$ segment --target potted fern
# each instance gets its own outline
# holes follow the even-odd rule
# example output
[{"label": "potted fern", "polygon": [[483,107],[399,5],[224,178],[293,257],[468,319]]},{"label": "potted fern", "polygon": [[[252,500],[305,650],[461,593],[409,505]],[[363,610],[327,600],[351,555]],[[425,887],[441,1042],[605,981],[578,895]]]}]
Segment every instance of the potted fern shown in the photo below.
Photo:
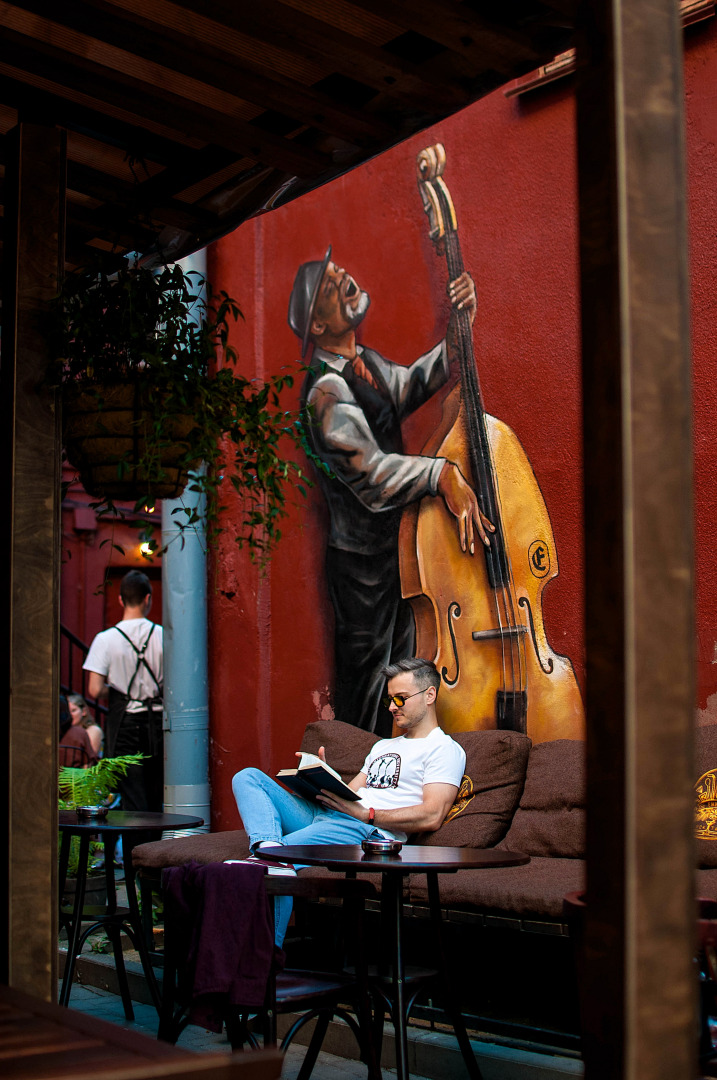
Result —
[{"label": "potted fern", "polygon": [[[62,767],[59,774],[59,809],[64,810],[73,810],[77,812],[79,808],[92,808],[98,818],[117,788],[117,782],[131,766],[140,763],[145,756],[140,753],[110,758],[102,758],[94,765],[86,768]],[[79,837],[74,836],[71,842],[65,890],[66,894],[72,894],[79,866]],[[90,872],[87,878],[87,902],[103,903],[106,898],[104,873],[94,874]],[[103,845],[94,841],[90,843],[89,854],[90,863],[103,849]]]},{"label": "potted fern", "polygon": [[117,788],[117,783],[132,765],[139,764],[146,756],[140,753],[101,759],[94,765],[84,768],[64,766],[59,773],[59,808],[63,810],[78,810],[78,808],[97,808],[102,806]]},{"label": "potted fern", "polygon": [[[51,332],[62,391],[64,446],[99,514],[120,513],[116,501],[133,501],[136,512],[164,497],[179,497],[190,475],[192,489],[206,495],[208,535],[210,542],[219,535],[219,490],[225,477],[243,500],[243,517],[236,539],[265,560],[280,537],[288,488],[304,494],[309,482],[298,465],[285,455],[282,447],[304,446],[298,415],[282,407],[279,394],[293,383],[291,375],[274,376],[265,381],[248,379],[236,371],[236,353],[229,341],[231,326],[241,315],[238,303],[224,292],[212,293],[200,275],[173,264],[157,271],[125,261],[118,269],[101,267],[68,275],[52,308]],[[197,514],[191,508],[176,515],[179,529],[194,526]]]}]

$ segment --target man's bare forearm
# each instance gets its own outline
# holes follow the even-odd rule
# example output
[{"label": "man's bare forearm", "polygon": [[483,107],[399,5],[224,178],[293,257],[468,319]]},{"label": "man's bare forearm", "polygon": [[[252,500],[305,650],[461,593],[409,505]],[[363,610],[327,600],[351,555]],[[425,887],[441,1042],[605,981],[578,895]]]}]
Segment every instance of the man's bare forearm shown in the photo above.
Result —
[{"label": "man's bare forearm", "polygon": [[[414,832],[433,831],[439,828],[454,801],[458,788],[451,785],[436,785],[444,790],[433,795],[419,804],[391,809],[375,809],[373,823],[376,828],[392,831]],[[344,813],[368,824],[370,805],[343,800],[324,789],[319,799],[324,806]],[[370,801],[370,792],[363,798]]]}]

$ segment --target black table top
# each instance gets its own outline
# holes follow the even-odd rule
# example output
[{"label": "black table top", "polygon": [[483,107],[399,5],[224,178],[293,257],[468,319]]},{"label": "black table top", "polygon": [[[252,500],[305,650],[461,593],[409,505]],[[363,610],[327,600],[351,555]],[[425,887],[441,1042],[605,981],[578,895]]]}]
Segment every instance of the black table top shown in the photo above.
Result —
[{"label": "black table top", "polygon": [[299,864],[323,866],[334,871],[379,872],[454,872],[465,869],[484,869],[522,865],[530,862],[530,857],[521,853],[492,849],[483,849],[413,845],[404,845],[397,856],[367,855],[359,845],[318,845],[270,847],[256,849],[255,854],[260,858]]},{"label": "black table top", "polygon": [[195,828],[204,824],[204,819],[196,816],[150,812],[135,812],[109,811],[105,818],[87,821],[79,821],[75,810],[60,810],[59,815],[59,826],[61,830],[76,832],[88,831],[93,833],[112,832],[130,832],[134,830],[177,830]]}]

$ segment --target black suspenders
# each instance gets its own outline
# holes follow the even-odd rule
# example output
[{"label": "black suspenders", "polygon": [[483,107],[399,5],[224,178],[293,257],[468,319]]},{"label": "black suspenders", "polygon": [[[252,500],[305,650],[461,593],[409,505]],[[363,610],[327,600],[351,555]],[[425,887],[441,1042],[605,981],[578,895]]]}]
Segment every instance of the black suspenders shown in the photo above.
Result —
[{"label": "black suspenders", "polygon": [[162,696],[162,689],[155,675],[146,659],[145,654],[156,624],[152,624],[149,632],[145,641],[139,649],[130,637],[121,630],[119,626],[114,627],[125,639],[130,645],[134,651],[137,657],[137,665],[128,685],[126,692],[126,696],[131,699],[130,691],[133,683],[142,665],[146,668],[155,683],[159,696]]}]

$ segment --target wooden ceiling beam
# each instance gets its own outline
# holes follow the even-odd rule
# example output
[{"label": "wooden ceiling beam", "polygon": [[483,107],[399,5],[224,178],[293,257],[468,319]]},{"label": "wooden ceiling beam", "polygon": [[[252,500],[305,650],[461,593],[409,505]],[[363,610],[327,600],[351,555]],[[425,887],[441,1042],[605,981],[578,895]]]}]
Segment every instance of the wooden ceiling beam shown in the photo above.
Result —
[{"label": "wooden ceiling beam", "polygon": [[536,49],[529,36],[504,26],[498,26],[481,17],[466,5],[449,0],[442,0],[438,5],[432,0],[347,0],[361,9],[372,11],[407,31],[415,31],[469,60],[479,68],[493,68],[507,74],[514,73],[517,64],[536,65],[545,59]]},{"label": "wooden ceiling beam", "polygon": [[21,51],[27,70],[41,70],[60,87],[81,90],[90,84],[97,101],[121,107],[136,117],[140,126],[144,119],[160,122],[186,135],[217,145],[301,176],[316,176],[330,168],[332,163],[330,158],[293,141],[273,135],[216,109],[202,105],[167,90],[161,85],[152,86],[123,72],[111,71],[96,62],[74,55],[69,60],[64,50],[4,28],[0,32],[0,60],[10,63]]},{"label": "wooden ceiling beam", "polygon": [[577,17],[578,7],[578,0],[542,0],[545,6],[567,19],[573,26]]},{"label": "wooden ceiling beam", "polygon": [[[211,180],[216,174],[221,173],[234,164],[239,168],[244,158],[219,147],[208,147],[200,151],[195,151],[187,155],[180,166],[157,174],[141,183],[141,197],[147,205],[159,205],[167,202],[180,193],[194,186]],[[180,205],[187,205],[183,200],[178,200]]]},{"label": "wooden ceiling beam", "polygon": [[68,192],[76,191],[99,201],[113,205],[121,204],[125,207],[140,210],[147,206],[152,217],[159,222],[187,230],[195,230],[199,222],[208,226],[216,223],[217,215],[208,210],[192,206],[177,200],[165,199],[158,201],[148,199],[143,183],[136,185],[77,162],[68,161],[67,172],[67,182]]},{"label": "wooden ceiling beam", "polygon": [[[151,161],[169,168],[178,164],[188,152],[187,146],[156,135],[145,128],[129,124],[96,110],[91,109],[67,99],[60,99],[56,95],[0,73],[0,102],[19,111],[27,110],[44,117],[46,121],[120,148],[136,159]],[[16,55],[15,61],[20,64],[24,58]]]},{"label": "wooden ceiling beam", "polygon": [[[247,63],[245,59],[159,24],[152,19],[126,9],[121,13],[103,0],[76,0],[72,5],[57,5],[52,14],[52,21],[177,72],[184,73],[191,69],[193,78],[264,109],[269,109],[360,146],[370,146],[397,137],[397,132],[378,117],[339,105],[328,96],[304,86],[295,80],[275,75],[270,78],[258,64]],[[17,0],[14,6],[43,15],[47,12],[46,0]]]},{"label": "wooden ceiling beam", "polygon": [[[264,0],[250,7],[236,4],[235,0],[213,0],[211,10],[215,18],[240,33],[291,53],[299,52],[320,66],[327,76],[340,73],[398,100],[407,101],[413,109],[418,107],[438,115],[467,105],[466,89],[443,79],[433,79],[423,67],[398,58],[388,51],[333,27],[328,23],[301,13],[277,0]],[[193,9],[197,0],[173,0],[178,6]]]},{"label": "wooden ceiling beam", "polygon": [[[67,240],[65,252],[65,272],[83,269],[103,251],[107,256],[107,248],[94,245],[90,241],[96,238],[85,234],[79,235],[74,234]],[[130,249],[128,248],[115,254],[118,269],[124,260],[124,256]],[[103,242],[105,238],[100,238]]]},{"label": "wooden ceiling beam", "polygon": [[67,222],[68,232],[72,230],[76,238],[86,241],[99,237],[119,247],[129,250],[142,251],[154,241],[159,229],[150,227],[136,219],[127,217],[126,208],[120,205],[112,206],[106,203],[96,211],[76,204],[67,203]]},{"label": "wooden ceiling beam", "polygon": [[329,5],[295,0],[212,0],[212,5],[197,5],[196,0],[83,0],[50,6],[46,0],[0,0],[0,103],[6,116],[35,117],[69,130],[69,176],[76,193],[78,239],[70,257],[79,257],[90,246],[112,246],[122,214],[132,235],[135,221],[152,222],[146,242],[176,258],[233,229],[254,212],[287,202],[419,129],[440,119],[565,48],[576,0],[521,0],[519,23],[511,8],[488,21],[481,13],[486,5],[455,0],[336,0]]}]

